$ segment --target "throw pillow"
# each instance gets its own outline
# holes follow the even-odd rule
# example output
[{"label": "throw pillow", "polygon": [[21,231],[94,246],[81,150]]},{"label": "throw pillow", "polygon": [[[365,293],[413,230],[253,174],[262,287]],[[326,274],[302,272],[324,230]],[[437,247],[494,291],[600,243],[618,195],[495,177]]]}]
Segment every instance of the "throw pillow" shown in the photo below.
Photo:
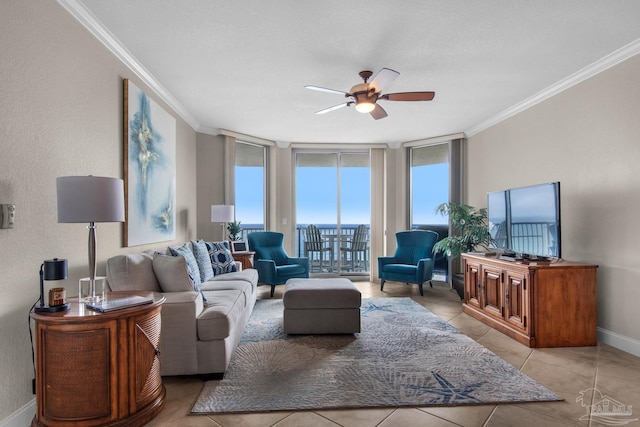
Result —
[{"label": "throw pillow", "polygon": [[189,247],[187,243],[181,246],[176,248],[172,247],[169,248],[171,255],[176,256],[183,256],[185,259],[189,276],[193,284],[194,289],[199,292],[200,288],[201,280],[198,265],[193,253]]},{"label": "throw pillow", "polygon": [[204,282],[212,280],[214,276],[214,273],[206,244],[202,239],[198,241],[191,241],[194,256],[196,260],[199,270],[200,274],[201,282]]},{"label": "throw pillow", "polygon": [[216,275],[238,271],[230,250],[228,242],[223,241],[221,242],[206,242],[206,244],[214,273]]},{"label": "throw pillow", "polygon": [[163,292],[168,292],[191,291],[195,289],[189,276],[185,258],[181,256],[171,256],[156,254],[153,259],[152,263],[154,272],[158,280],[160,286]]}]

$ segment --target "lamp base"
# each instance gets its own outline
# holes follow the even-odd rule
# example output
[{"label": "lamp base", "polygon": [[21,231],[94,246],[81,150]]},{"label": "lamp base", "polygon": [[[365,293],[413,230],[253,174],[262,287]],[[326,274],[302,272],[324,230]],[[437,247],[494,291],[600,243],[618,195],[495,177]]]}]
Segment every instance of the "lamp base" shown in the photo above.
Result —
[{"label": "lamp base", "polygon": [[34,311],[38,313],[48,313],[64,311],[68,310],[70,307],[70,303],[66,303],[61,305],[56,306],[42,305],[43,306],[37,305],[35,306]]}]

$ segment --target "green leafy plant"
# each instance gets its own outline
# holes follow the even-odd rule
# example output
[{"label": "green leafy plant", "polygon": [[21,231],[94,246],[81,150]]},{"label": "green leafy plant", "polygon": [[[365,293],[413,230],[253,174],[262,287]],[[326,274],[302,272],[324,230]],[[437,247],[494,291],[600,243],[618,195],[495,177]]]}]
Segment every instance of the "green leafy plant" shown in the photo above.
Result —
[{"label": "green leafy plant", "polygon": [[231,241],[238,241],[242,239],[242,231],[241,222],[239,221],[232,221],[234,222],[229,222],[227,225],[227,230],[229,234],[229,237]]},{"label": "green leafy plant", "polygon": [[452,203],[443,203],[436,208],[436,212],[449,217],[453,231],[452,235],[445,238],[436,243],[433,249],[434,252],[444,252],[448,257],[453,258],[460,256],[463,253],[472,251],[478,247],[488,250],[489,246],[493,240],[489,233],[487,221],[487,210],[483,208],[477,209],[469,205]]}]

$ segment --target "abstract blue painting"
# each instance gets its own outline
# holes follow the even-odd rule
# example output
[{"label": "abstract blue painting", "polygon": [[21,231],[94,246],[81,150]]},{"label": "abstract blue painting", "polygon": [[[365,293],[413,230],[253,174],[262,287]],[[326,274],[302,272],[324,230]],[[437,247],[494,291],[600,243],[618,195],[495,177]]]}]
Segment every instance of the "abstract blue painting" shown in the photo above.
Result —
[{"label": "abstract blue painting", "polygon": [[125,246],[134,246],[165,241],[174,240],[176,233],[176,197],[175,193],[176,173],[176,120],[128,79],[124,79],[124,143],[125,147],[124,156],[126,202]]}]

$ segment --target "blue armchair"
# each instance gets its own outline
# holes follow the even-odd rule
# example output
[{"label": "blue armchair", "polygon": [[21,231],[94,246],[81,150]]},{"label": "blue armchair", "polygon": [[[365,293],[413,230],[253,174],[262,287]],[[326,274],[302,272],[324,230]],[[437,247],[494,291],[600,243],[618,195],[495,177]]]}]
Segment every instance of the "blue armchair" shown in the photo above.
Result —
[{"label": "blue armchair", "polygon": [[434,264],[435,257],[432,251],[435,244],[438,239],[438,233],[432,231],[422,230],[415,230],[411,231],[403,231],[396,233],[397,248],[393,257],[378,257],[378,274],[381,281],[381,291],[383,290],[385,281],[388,280],[408,283],[418,284],[420,295],[423,296],[423,283],[429,281],[432,287],[431,280],[433,276]]},{"label": "blue armchair", "polygon": [[289,257],[285,251],[283,244],[284,237],[282,233],[264,231],[266,232],[254,232],[247,235],[249,250],[255,252],[254,257],[254,266],[258,272],[258,280],[259,284],[271,285],[271,297],[273,297],[276,285],[283,284],[290,278],[309,278],[309,259],[305,257],[297,258]]}]

